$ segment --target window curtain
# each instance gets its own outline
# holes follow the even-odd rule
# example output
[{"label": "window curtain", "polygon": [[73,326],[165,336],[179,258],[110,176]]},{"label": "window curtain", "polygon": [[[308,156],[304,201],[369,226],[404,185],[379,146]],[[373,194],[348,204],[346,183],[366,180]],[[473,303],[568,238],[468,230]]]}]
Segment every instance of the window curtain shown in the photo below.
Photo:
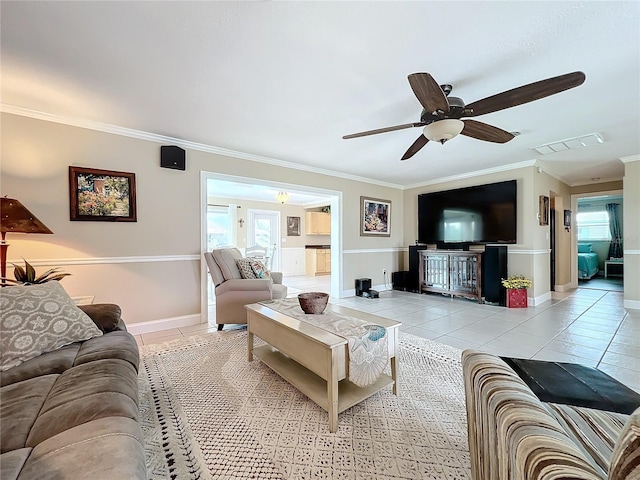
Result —
[{"label": "window curtain", "polygon": [[609,249],[609,258],[623,258],[623,250],[621,230],[618,208],[619,204],[609,203],[611,204],[606,204],[606,209],[609,216],[609,225],[611,236],[611,241]]}]

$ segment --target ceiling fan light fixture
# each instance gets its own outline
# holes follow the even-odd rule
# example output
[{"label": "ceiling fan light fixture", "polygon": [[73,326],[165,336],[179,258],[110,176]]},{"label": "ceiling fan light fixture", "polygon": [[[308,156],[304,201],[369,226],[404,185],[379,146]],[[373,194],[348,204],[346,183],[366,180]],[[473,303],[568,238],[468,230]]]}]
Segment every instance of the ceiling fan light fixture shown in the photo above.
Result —
[{"label": "ceiling fan light fixture", "polygon": [[431,141],[436,141],[443,144],[461,133],[465,125],[463,121],[456,119],[445,119],[436,121],[427,125],[423,129],[423,133],[426,138]]}]

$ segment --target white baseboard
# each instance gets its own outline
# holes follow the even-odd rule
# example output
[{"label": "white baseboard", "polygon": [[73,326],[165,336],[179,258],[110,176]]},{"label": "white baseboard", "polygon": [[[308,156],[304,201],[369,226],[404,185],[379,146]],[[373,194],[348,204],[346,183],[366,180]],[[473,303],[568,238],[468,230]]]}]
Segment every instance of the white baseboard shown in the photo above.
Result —
[{"label": "white baseboard", "polygon": [[629,300],[625,299],[623,302],[623,305],[625,309],[637,310],[640,311],[640,301],[634,300]]},{"label": "white baseboard", "polygon": [[197,325],[203,323],[203,319],[201,314],[195,314],[189,315],[149,321],[130,324],[127,324],[127,330],[133,335],[137,335],[175,328]]},{"label": "white baseboard", "polygon": [[569,283],[567,284],[560,285],[556,284],[555,287],[555,291],[560,292],[566,292],[574,289],[577,288],[571,284],[573,283]]},{"label": "white baseboard", "polygon": [[551,293],[552,292],[547,292],[546,294],[540,295],[536,297],[528,297],[528,301],[529,305],[534,306],[536,306],[548,301],[552,300]]}]

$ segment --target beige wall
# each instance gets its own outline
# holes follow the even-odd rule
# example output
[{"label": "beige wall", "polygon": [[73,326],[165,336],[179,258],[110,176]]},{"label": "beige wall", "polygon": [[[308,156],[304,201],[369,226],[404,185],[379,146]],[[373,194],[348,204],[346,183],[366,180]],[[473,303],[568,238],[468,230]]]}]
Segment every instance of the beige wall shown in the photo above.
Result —
[{"label": "beige wall", "polygon": [[624,191],[623,203],[624,207],[624,223],[625,227],[623,240],[624,258],[624,303],[626,307],[640,310],[640,190],[640,155],[636,155],[632,161],[625,162]]},{"label": "beige wall", "polygon": [[[548,175],[530,167],[405,190],[235,158],[197,150],[187,151],[187,170],[183,172],[159,168],[160,143],[8,114],[2,114],[1,149],[1,193],[20,200],[53,231],[54,235],[8,235],[10,261],[18,261],[23,257],[36,263],[39,269],[59,266],[74,275],[64,279],[63,284],[71,295],[94,295],[96,302],[120,303],[128,324],[175,318],[199,319],[201,307],[201,276],[205,271],[201,265],[201,172],[209,172],[339,192],[342,202],[340,208],[332,213],[340,224],[338,270],[332,261],[332,270],[339,273],[339,290],[342,295],[353,290],[354,279],[368,276],[377,287],[384,284],[383,267],[390,272],[407,268],[406,247],[415,242],[417,234],[417,193],[513,179],[518,180],[518,244],[509,246],[509,274],[521,273],[533,279],[534,286],[530,296],[543,299],[548,293],[548,228],[537,223],[538,195],[555,195],[557,209],[568,204],[568,195],[587,191],[588,186],[569,189]],[[71,165],[136,173],[138,211],[137,223],[69,222],[68,169]],[[640,309],[640,160],[625,162],[624,199],[625,249],[625,305]],[[391,200],[391,237],[361,237],[359,233],[360,195]],[[565,282],[568,259],[561,254],[557,283]],[[605,184],[591,188],[602,190],[620,188],[619,182],[610,187]],[[559,232],[562,251],[567,240]]]},{"label": "beige wall", "polygon": [[[62,284],[72,296],[93,295],[96,302],[111,302],[120,304],[128,324],[179,317],[199,317],[201,308],[201,172],[211,172],[329,190],[341,193],[343,206],[335,214],[339,220],[342,233],[339,248],[345,251],[338,265],[344,273],[339,279],[341,293],[353,289],[354,278],[369,276],[376,285],[383,284],[382,268],[398,269],[390,260],[404,244],[402,229],[403,195],[399,189],[224,156],[197,150],[187,151],[187,170],[183,172],[159,167],[160,143],[8,114],[2,114],[2,138],[1,193],[21,201],[53,231],[55,235],[8,235],[10,261],[19,261],[22,257],[35,262],[39,271],[47,265],[59,266],[74,275],[64,279]],[[68,169],[70,165],[136,173],[138,219],[137,223],[71,222],[69,216]],[[392,208],[391,237],[372,238],[359,236],[359,200],[361,195],[391,200]]]}]

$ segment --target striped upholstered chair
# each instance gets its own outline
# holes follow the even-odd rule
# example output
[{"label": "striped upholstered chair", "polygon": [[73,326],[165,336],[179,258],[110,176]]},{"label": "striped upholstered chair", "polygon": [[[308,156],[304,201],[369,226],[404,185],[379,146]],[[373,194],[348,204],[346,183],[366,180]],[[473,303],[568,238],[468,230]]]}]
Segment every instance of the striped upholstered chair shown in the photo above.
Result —
[{"label": "striped upholstered chair", "polygon": [[465,350],[462,355],[471,466],[473,480],[640,480],[640,407],[630,415],[568,405],[542,402],[519,376],[499,357],[473,350]]}]

